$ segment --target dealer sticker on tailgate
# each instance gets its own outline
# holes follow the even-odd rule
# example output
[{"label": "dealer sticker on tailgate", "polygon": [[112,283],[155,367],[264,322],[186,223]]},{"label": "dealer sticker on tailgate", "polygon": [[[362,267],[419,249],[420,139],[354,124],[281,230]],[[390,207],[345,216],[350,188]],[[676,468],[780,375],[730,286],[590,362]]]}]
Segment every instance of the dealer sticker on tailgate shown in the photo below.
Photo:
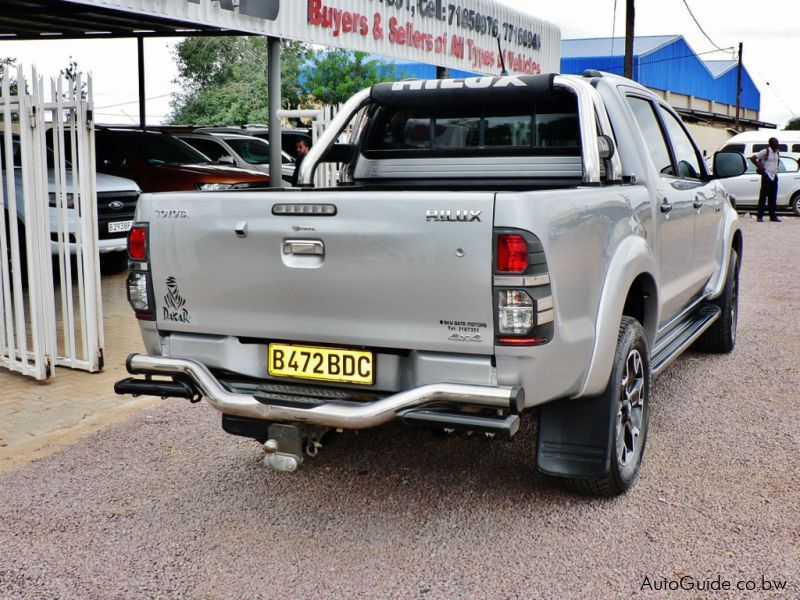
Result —
[{"label": "dealer sticker on tailgate", "polygon": [[268,345],[268,371],[270,375],[292,377],[315,380],[370,385],[374,383],[373,352],[325,347],[305,346],[274,343]]}]

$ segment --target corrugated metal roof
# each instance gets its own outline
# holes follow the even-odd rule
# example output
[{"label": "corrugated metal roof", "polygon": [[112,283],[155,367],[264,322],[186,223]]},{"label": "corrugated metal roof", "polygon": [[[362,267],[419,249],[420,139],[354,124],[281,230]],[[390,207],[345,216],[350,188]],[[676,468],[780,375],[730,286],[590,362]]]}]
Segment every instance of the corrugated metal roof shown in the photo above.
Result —
[{"label": "corrugated metal roof", "polygon": [[[561,41],[561,48],[562,58],[613,56],[623,56],[625,48],[625,37],[605,38],[568,39]],[[672,42],[681,37],[680,35],[663,35],[661,36],[642,36],[634,38],[634,56],[642,56],[650,53]]]},{"label": "corrugated metal roof", "polygon": [[[737,61],[727,60],[703,62],[681,35],[635,37],[633,64],[633,79],[648,87],[732,105],[736,104]],[[612,38],[596,38],[585,40],[562,40],[561,73],[582,73],[589,68],[619,74],[623,72],[624,38],[614,38],[614,46],[612,55]],[[742,73],[742,86],[741,105],[747,109],[760,110],[760,93],[745,67]]]},{"label": "corrugated metal roof", "polygon": [[717,60],[715,61],[704,61],[709,70],[715,78],[720,76],[732,68],[735,68],[739,62],[736,60]]}]

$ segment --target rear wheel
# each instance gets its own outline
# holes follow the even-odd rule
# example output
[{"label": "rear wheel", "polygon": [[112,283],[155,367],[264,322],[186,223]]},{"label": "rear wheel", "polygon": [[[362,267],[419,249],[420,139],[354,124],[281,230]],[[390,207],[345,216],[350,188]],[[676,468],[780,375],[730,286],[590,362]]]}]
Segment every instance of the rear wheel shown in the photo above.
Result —
[{"label": "rear wheel", "polygon": [[735,249],[731,249],[729,265],[724,289],[722,295],[714,302],[721,308],[721,317],[697,340],[697,348],[702,351],[713,353],[730,353],[735,346],[738,317],[738,283],[739,263],[738,254]]},{"label": "rear wheel", "polygon": [[632,317],[623,316],[620,326],[612,371],[605,391],[597,396],[580,399],[561,400],[542,406],[540,413],[540,429],[537,447],[537,466],[543,473],[562,477],[567,487],[581,493],[598,496],[615,496],[623,493],[632,486],[637,476],[642,459],[648,430],[651,375],[649,349],[646,335],[640,323]]}]

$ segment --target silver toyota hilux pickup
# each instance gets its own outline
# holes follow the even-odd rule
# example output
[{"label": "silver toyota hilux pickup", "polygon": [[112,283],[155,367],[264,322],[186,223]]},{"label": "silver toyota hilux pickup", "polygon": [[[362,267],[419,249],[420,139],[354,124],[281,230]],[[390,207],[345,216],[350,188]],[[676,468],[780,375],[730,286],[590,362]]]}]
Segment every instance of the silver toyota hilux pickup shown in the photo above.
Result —
[{"label": "silver toyota hilux pickup", "polygon": [[[712,177],[682,121],[663,100],[632,81],[595,71],[579,76],[488,77],[383,83],[350,98],[301,165],[298,189],[143,194],[129,238],[128,297],[139,321],[147,353],[128,357],[130,377],[115,384],[117,393],[205,399],[221,413],[224,430],[263,442],[267,466],[290,472],[318,450],[327,431],[371,428],[396,419],[411,426],[482,432],[499,438],[515,436],[523,413],[538,411],[537,466],[541,472],[563,478],[572,489],[596,495],[622,494],[636,479],[647,436],[652,378],[692,344],[711,352],[731,352],[735,343],[742,236],[728,196],[715,179],[738,175],[747,167],[740,153],[717,153]],[[312,187],[317,166],[326,161],[342,164],[339,185],[326,189]]]}]

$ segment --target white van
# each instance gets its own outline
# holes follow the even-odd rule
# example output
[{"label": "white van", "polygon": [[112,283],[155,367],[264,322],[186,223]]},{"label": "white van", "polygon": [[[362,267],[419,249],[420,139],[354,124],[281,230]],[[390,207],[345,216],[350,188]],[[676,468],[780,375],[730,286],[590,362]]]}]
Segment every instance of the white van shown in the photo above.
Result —
[{"label": "white van", "polygon": [[767,147],[769,138],[775,137],[779,140],[779,152],[800,153],[800,130],[763,130],[759,131],[750,131],[737,134],[732,137],[724,143],[720,150],[725,151],[733,151],[742,153],[748,158],[757,152]]}]

